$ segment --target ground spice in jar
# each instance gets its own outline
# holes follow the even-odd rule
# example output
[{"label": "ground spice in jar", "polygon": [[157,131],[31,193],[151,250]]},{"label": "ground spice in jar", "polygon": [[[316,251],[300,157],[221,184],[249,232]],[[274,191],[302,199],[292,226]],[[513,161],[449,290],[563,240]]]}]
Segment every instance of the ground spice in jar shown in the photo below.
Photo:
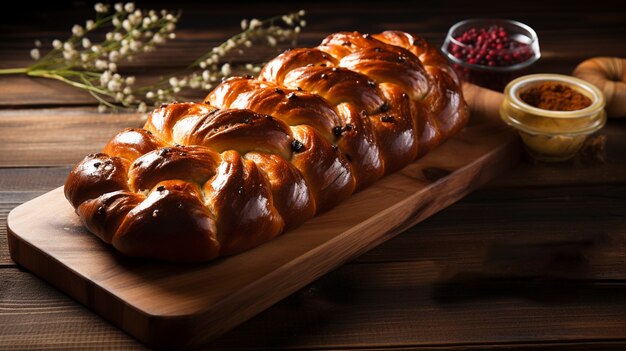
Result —
[{"label": "ground spice in jar", "polygon": [[591,100],[587,97],[566,85],[555,82],[543,82],[541,84],[531,87],[520,93],[520,98],[529,105],[546,110],[559,111],[571,111],[583,109],[591,105]]}]

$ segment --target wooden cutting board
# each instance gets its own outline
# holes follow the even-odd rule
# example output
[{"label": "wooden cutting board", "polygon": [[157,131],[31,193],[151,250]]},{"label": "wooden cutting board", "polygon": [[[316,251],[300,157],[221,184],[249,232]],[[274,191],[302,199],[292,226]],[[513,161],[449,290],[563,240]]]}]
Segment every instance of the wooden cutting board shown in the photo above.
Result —
[{"label": "wooden cutting board", "polygon": [[245,253],[206,264],[174,264],[123,257],[85,230],[71,207],[64,197],[62,188],[55,189],[14,209],[8,216],[8,236],[11,255],[16,262],[52,284],[138,339],[153,347],[183,349],[201,345],[248,319],[329,271],[363,253],[453,203],[513,165],[520,159],[521,147],[517,136],[498,121],[473,116],[472,122],[461,133],[421,159],[401,170],[380,180],[372,186],[354,195],[334,209],[310,220],[300,227]]}]

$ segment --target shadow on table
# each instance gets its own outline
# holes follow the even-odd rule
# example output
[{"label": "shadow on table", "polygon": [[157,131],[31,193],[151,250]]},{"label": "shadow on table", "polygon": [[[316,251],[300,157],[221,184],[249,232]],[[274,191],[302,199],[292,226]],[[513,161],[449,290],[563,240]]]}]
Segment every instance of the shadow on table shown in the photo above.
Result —
[{"label": "shadow on table", "polygon": [[449,303],[466,302],[470,300],[516,297],[543,302],[560,302],[565,303],[585,297],[593,296],[592,302],[608,298],[626,300],[626,280],[614,279],[599,279],[597,259],[607,252],[610,245],[616,245],[616,239],[605,235],[601,235],[594,238],[572,241],[550,243],[515,245],[495,245],[490,248],[480,271],[471,271],[449,272],[433,287],[433,300],[440,303]]}]

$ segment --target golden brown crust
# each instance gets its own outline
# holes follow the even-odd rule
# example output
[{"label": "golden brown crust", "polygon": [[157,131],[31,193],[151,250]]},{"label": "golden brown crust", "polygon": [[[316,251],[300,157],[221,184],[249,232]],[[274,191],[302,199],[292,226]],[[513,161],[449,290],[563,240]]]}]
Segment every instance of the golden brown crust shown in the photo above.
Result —
[{"label": "golden brown crust", "polygon": [[64,188],[65,196],[75,208],[87,200],[95,198],[107,193],[122,190],[128,190],[128,172],[129,162],[118,157],[112,156],[102,153],[90,154],[74,167],[67,179]]},{"label": "golden brown crust", "polygon": [[77,212],[88,230],[100,237],[106,243],[111,244],[113,237],[122,223],[127,214],[144,200],[145,196],[133,192],[120,190],[121,191],[109,192],[104,194],[96,198],[85,201],[77,208]]},{"label": "golden brown crust", "polygon": [[626,59],[615,57],[595,57],[586,60],[580,63],[573,72],[574,76],[585,80],[597,86],[603,92],[606,102],[606,110],[608,117],[614,117],[621,118],[626,117]]},{"label": "golden brown crust", "polygon": [[218,219],[218,240],[221,244],[220,255],[228,255],[248,249],[268,240],[279,234],[284,226],[284,222],[274,206],[269,185],[266,179],[262,176],[254,162],[242,158],[238,152],[232,150],[224,153],[222,163],[218,166],[216,175],[213,180],[205,185],[204,191],[207,195],[206,203]]},{"label": "golden brown crust", "polygon": [[374,35],[347,32],[330,35],[317,48],[289,50],[270,61],[261,71],[259,79],[236,77],[225,80],[201,103],[177,103],[161,106],[150,115],[143,129],[126,129],[114,137],[101,153],[88,156],[73,169],[66,183],[66,195],[89,230],[126,255],[178,261],[204,261],[250,249],[300,224],[316,214],[327,210],[386,174],[400,169],[447,139],[466,124],[468,112],[458,79],[442,55],[422,39],[405,33],[392,31]]},{"label": "golden brown crust", "polygon": [[127,214],[123,222],[112,239],[112,243],[115,248],[126,255],[163,259],[173,261],[199,262],[209,260],[219,256],[220,244],[216,238],[216,225],[211,213],[203,202],[201,190],[194,184],[178,180],[169,180],[162,182],[140,203]]}]

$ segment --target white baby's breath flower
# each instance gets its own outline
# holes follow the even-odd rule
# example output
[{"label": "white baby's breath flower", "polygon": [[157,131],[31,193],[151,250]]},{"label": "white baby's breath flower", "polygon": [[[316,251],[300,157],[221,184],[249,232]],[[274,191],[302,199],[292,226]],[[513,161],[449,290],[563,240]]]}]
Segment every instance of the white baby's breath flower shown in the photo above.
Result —
[{"label": "white baby's breath flower", "polygon": [[141,113],[145,113],[147,110],[147,105],[143,102],[141,102],[138,106],[137,111]]},{"label": "white baby's breath flower", "polygon": [[54,40],[53,40],[52,44],[53,48],[58,50],[62,48],[63,47],[63,43],[60,40],[56,39]]},{"label": "white baby's breath flower", "polygon": [[298,11],[298,16],[304,16],[306,15],[306,11],[302,9]]},{"label": "white baby's breath flower", "polygon": [[208,70],[204,70],[202,73],[202,79],[206,82],[208,82],[210,78],[210,72]]},{"label": "white baby's breath flower", "polygon": [[85,27],[87,31],[91,31],[91,30],[95,29],[95,22],[92,20],[90,19],[86,21],[85,26]]},{"label": "white baby's breath flower", "polygon": [[293,23],[293,18],[292,16],[284,15],[286,16],[282,16],[282,20],[288,25],[292,25]]},{"label": "white baby's breath flower", "polygon": [[227,41],[226,42],[224,45],[224,51],[227,51],[232,49],[236,47],[237,45],[237,43],[233,40],[231,39]]},{"label": "white baby's breath flower", "polygon": [[268,36],[267,39],[269,45],[273,47],[275,47],[277,44],[277,40],[272,36]]},{"label": "white baby's breath flower", "polygon": [[176,34],[174,33],[169,33],[168,36],[169,39],[172,40],[176,38]]},{"label": "white baby's breath flower", "polygon": [[76,24],[72,27],[72,31],[73,35],[80,37],[84,35],[85,33],[84,28],[81,26],[77,24]]},{"label": "white baby's breath flower", "polygon": [[99,59],[95,61],[95,65],[96,69],[103,70],[108,69],[108,62],[104,60]]},{"label": "white baby's breath flower", "polygon": [[108,69],[112,72],[116,72],[117,71],[117,67],[116,63],[112,62],[111,61],[108,65]]},{"label": "white baby's breath flower", "polygon": [[42,42],[40,40],[36,40],[34,41],[34,45],[36,48],[40,48],[42,46]]},{"label": "white baby's breath flower", "polygon": [[72,60],[76,57],[77,53],[75,50],[71,49],[72,50],[64,50],[63,52],[63,56],[65,60]]},{"label": "white baby's breath flower", "polygon": [[226,63],[222,65],[221,69],[221,73],[225,76],[229,76],[232,72],[231,67],[229,63]]},{"label": "white baby's breath flower", "polygon": [[87,49],[91,47],[91,42],[88,38],[84,37],[83,39],[82,37],[82,44],[83,48]]},{"label": "white baby's breath flower", "polygon": [[34,48],[30,51],[30,55],[32,59],[37,60],[40,58],[40,50],[38,48]]},{"label": "white baby's breath flower", "polygon": [[164,42],[166,40],[159,34],[161,33],[157,33],[153,36],[152,41],[153,42],[157,44],[160,44]]},{"label": "white baby's breath flower", "polygon": [[120,28],[122,26],[122,22],[119,17],[115,16],[112,20],[112,23],[115,28]]},{"label": "white baby's breath flower", "polygon": [[130,86],[135,84],[136,80],[136,77],[134,76],[127,76],[125,80],[126,85]]},{"label": "white baby's breath flower", "polygon": [[247,19],[242,19],[240,23],[241,29],[245,31],[248,27],[248,23]]},{"label": "white baby's breath flower", "polygon": [[136,52],[140,50],[142,46],[142,43],[139,41],[134,40],[132,41],[131,41],[129,46],[130,50]]},{"label": "white baby's breath flower", "polygon": [[100,82],[102,86],[105,86],[111,79],[111,72],[104,70],[100,76]]},{"label": "white baby's breath flower", "polygon": [[171,77],[169,80],[169,82],[170,86],[175,87],[177,87],[179,82],[178,83],[178,79],[175,77]]},{"label": "white baby's breath flower", "polygon": [[250,20],[249,27],[252,30],[262,26],[262,22],[259,20],[255,18],[254,18]]},{"label": "white baby's breath flower", "polygon": [[107,111],[107,106],[102,104],[97,107],[97,111],[100,113],[103,113]]},{"label": "white baby's breath flower", "polygon": [[130,21],[127,19],[126,19],[122,22],[122,26],[126,31],[130,31],[132,29],[132,25]]},{"label": "white baby's breath flower", "polygon": [[73,44],[70,42],[64,42],[63,45],[63,49],[64,51],[68,51],[73,50]]},{"label": "white baby's breath flower", "polygon": [[108,57],[111,62],[116,62],[118,61],[120,57],[120,53],[117,51],[111,51],[108,56]]},{"label": "white baby's breath flower", "polygon": [[149,99],[153,99],[155,97],[155,93],[151,91],[148,91],[146,94],[146,98]]},{"label": "white baby's breath flower", "polygon": [[124,5],[121,3],[115,3],[114,6],[115,11],[121,13],[124,11]]},{"label": "white baby's breath flower", "polygon": [[84,52],[80,54],[80,58],[83,63],[85,63],[89,62],[90,58],[88,53]]},{"label": "white baby's breath flower", "polygon": [[123,37],[123,34],[119,32],[115,32],[113,35],[113,39],[116,41],[122,41]]},{"label": "white baby's breath flower", "polygon": [[107,89],[111,91],[116,92],[120,90],[121,86],[121,84],[116,80],[110,80],[107,84]]},{"label": "white baby's breath flower", "polygon": [[96,3],[94,6],[94,10],[98,13],[104,13],[108,12],[108,6],[107,6],[102,3]]},{"label": "white baby's breath flower", "polygon": [[135,4],[131,2],[124,4],[124,10],[129,13],[133,12],[135,9]]}]

